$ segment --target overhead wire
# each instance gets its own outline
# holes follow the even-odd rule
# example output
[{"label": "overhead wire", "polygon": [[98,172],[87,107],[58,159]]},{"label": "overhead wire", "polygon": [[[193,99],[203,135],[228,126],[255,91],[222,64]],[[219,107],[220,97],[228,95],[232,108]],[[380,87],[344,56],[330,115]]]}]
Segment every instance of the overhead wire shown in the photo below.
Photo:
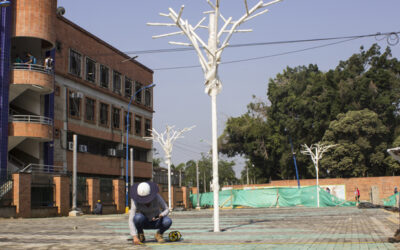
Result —
[{"label": "overhead wire", "polygon": [[[327,44],[315,46],[297,50],[289,51],[284,52],[275,54],[257,57],[235,60],[230,61],[222,62],[219,64],[230,64],[242,62],[249,61],[264,59],[279,56],[291,54],[315,49],[334,45],[342,43],[349,42],[349,41],[358,39],[360,38],[351,38],[345,40]],[[155,71],[169,70],[182,69],[197,68],[201,66],[199,65],[190,65],[188,66],[167,67],[162,68],[158,68],[152,69]]]},{"label": "overhead wire", "polygon": [[[380,36],[384,36],[388,37],[399,34],[400,32],[386,32],[382,33],[378,32],[376,33],[359,35],[343,36],[334,37],[318,38],[305,39],[289,40],[278,41],[264,42],[258,42],[248,43],[236,44],[228,45],[227,48],[235,48],[244,47],[261,46],[270,45],[287,44],[298,43],[313,42],[333,40],[339,40],[355,38],[375,37]],[[164,53],[177,52],[190,51],[195,49],[190,47],[188,48],[181,48],[159,49],[148,50],[128,51],[123,52],[128,55],[131,54],[138,54],[136,55],[143,54]]]}]

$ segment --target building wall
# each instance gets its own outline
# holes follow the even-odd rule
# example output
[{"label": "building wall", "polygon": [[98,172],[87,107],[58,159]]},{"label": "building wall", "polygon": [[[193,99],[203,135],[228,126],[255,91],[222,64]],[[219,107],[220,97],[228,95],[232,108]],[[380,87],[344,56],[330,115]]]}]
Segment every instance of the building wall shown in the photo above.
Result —
[{"label": "building wall", "polygon": [[57,0],[14,0],[15,6],[14,8],[13,37],[30,37],[39,38],[44,40],[52,44],[45,44],[50,47],[54,44],[55,37],[54,24],[56,13]]},{"label": "building wall", "polygon": [[[151,84],[153,80],[153,71],[138,62],[125,60],[129,57],[105,42],[62,17],[58,17],[56,21],[56,67],[55,90],[54,147],[55,151],[54,158],[55,164],[65,166],[72,171],[72,151],[68,151],[68,143],[67,132],[99,139],[121,144],[125,144],[126,131],[124,119],[131,96],[125,96],[125,77],[131,79],[133,84],[140,83],[144,86]],[[129,109],[131,120],[131,131],[129,135],[129,145],[149,151],[147,162],[135,161],[135,177],[148,178],[152,177],[151,151],[152,147],[152,142],[143,139],[146,119],[152,122],[153,110],[153,101],[152,88],[151,93],[151,106],[146,106],[144,102],[144,91],[142,95],[142,103],[133,102]],[[120,176],[124,174],[125,158],[111,157],[104,155],[96,155],[88,153],[78,153],[78,173],[87,174]],[[70,54],[72,50],[80,54],[81,64],[79,76],[70,72]],[[89,82],[86,77],[86,58],[96,62],[96,82]],[[109,68],[109,80],[108,89],[100,86],[100,64]],[[100,124],[100,102],[109,105],[108,122],[106,126]],[[86,118],[86,98],[94,99],[94,120],[89,122]],[[121,73],[121,94],[113,92],[113,71]],[[120,119],[119,128],[113,128],[112,123],[112,108],[120,109]],[[77,102],[80,107],[79,115],[73,117],[69,112],[70,105],[76,105]],[[141,134],[135,134],[135,116],[141,116]],[[74,103],[70,103],[70,96],[71,92],[80,94],[80,98]]]}]

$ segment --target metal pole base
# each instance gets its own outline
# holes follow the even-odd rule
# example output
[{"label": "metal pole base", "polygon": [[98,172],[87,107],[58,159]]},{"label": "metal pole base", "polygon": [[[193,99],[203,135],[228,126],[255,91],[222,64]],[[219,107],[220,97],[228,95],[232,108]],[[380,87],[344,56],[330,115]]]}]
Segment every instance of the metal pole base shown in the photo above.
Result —
[{"label": "metal pole base", "polygon": [[77,210],[72,210],[74,211],[70,211],[69,214],[70,217],[75,217],[83,215],[83,213],[82,212]]}]

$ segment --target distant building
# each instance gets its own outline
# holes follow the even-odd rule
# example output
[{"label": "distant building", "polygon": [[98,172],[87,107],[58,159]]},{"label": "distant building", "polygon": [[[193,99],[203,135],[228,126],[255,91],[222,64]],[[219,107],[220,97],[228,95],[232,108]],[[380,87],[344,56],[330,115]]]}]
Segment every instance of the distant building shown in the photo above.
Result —
[{"label": "distant building", "polygon": [[[113,180],[125,178],[125,160],[126,118],[129,100],[136,91],[153,82],[153,71],[87,31],[57,13],[57,0],[11,0],[11,6],[1,9],[2,19],[0,69],[1,73],[0,106],[0,203],[8,198],[10,205],[14,202],[10,190],[6,185],[11,179],[11,174],[26,168],[25,172],[31,173],[31,207],[53,206],[55,192],[53,175],[61,174],[71,176],[73,162],[72,143],[73,134],[78,134],[78,152],[77,156],[78,174],[78,204],[83,205],[92,203],[88,199],[88,189],[93,188],[87,179],[94,179],[94,187],[99,189],[96,199],[115,204]],[[134,171],[135,181],[148,180],[152,178],[152,142],[144,140],[143,136],[149,136],[153,117],[153,88],[148,88],[137,94],[130,108],[129,131],[129,147],[134,147]]]}]

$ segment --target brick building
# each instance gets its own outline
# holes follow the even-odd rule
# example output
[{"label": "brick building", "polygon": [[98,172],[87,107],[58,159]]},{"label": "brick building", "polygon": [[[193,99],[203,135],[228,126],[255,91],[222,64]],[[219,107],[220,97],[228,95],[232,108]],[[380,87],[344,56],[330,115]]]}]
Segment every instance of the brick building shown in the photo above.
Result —
[{"label": "brick building", "polygon": [[[70,178],[73,163],[72,140],[74,133],[78,136],[77,166],[78,170],[78,206],[89,211],[98,199],[111,206],[110,211],[124,211],[125,201],[124,193],[126,128],[128,124],[129,136],[129,147],[134,149],[134,173],[135,181],[148,180],[152,178],[152,143],[143,139],[152,127],[153,107],[153,88],[148,88],[137,91],[153,83],[153,71],[62,16],[62,11],[57,11],[57,0],[11,0],[11,6],[1,8],[1,42],[0,73],[1,77],[0,102],[0,203],[5,207],[14,205],[16,216],[40,216],[39,211],[33,212],[36,208],[50,207],[48,213],[65,214],[70,208]],[[29,197],[20,198],[21,190],[31,190]],[[129,108],[129,120],[127,125],[126,119],[129,101],[135,98]],[[30,204],[26,205],[26,200],[30,200]]]}]

